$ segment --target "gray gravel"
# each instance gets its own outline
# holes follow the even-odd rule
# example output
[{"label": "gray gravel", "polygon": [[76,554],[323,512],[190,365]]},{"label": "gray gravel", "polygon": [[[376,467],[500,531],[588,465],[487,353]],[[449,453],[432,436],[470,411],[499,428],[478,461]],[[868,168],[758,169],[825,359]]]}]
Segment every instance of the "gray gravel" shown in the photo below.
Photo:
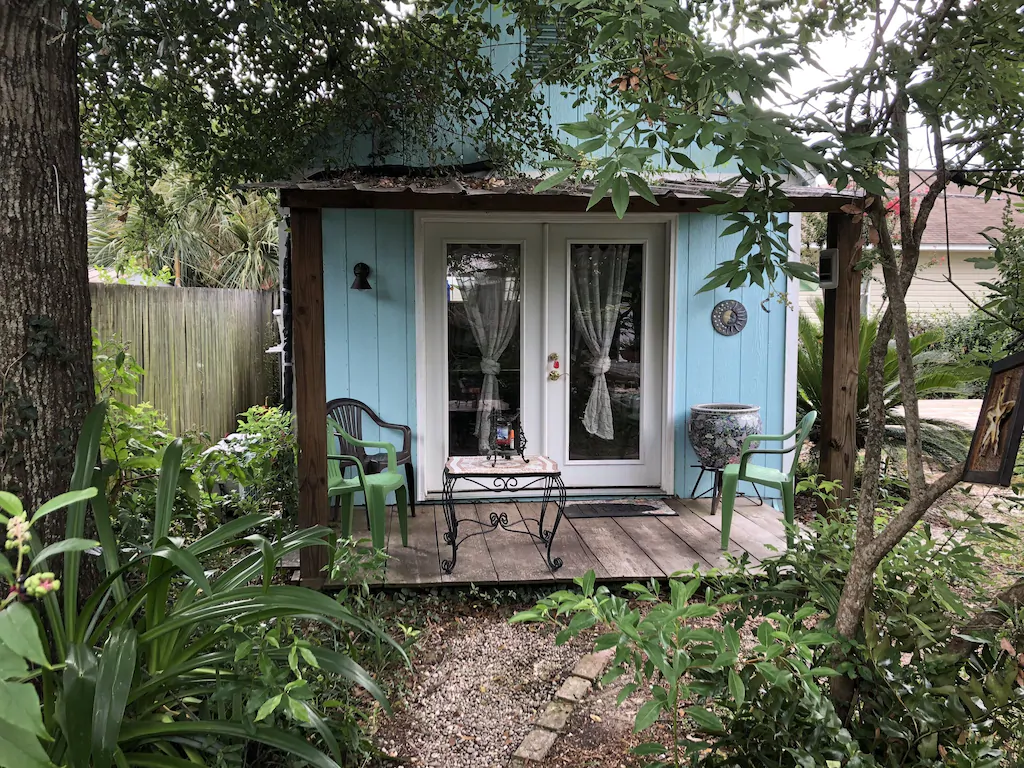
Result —
[{"label": "gray gravel", "polygon": [[434,628],[414,655],[415,683],[393,718],[386,720],[375,736],[379,749],[407,765],[443,768],[505,768],[537,714],[550,700],[577,660],[592,648],[592,639],[580,638],[557,647],[551,629],[537,625],[509,625],[504,617],[489,612],[488,616],[464,618]]}]

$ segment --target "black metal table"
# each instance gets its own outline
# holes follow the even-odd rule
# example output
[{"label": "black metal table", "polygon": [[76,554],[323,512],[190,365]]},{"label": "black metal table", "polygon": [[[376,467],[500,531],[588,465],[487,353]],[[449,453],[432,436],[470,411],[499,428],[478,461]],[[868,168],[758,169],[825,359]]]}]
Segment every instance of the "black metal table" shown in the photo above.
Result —
[{"label": "black metal table", "polygon": [[[466,539],[501,528],[509,532],[526,534],[545,545],[545,561],[551,570],[558,570],[563,564],[561,558],[551,558],[551,548],[565,507],[566,491],[558,464],[545,456],[527,456],[525,461],[518,456],[508,459],[500,458],[495,461],[483,456],[460,456],[449,458],[445,465],[442,502],[447,528],[444,539],[452,548],[451,558],[442,562],[443,573],[451,574],[456,565],[458,548]],[[457,518],[453,493],[455,485],[460,479],[486,492],[518,492],[534,489],[542,492],[541,508],[539,518],[526,518],[509,525],[507,513],[492,511],[487,522],[472,518]],[[544,527],[549,503],[555,505],[555,514],[550,530]],[[481,526],[459,538],[459,526],[466,524]],[[536,525],[536,532],[531,529],[531,524]]]}]

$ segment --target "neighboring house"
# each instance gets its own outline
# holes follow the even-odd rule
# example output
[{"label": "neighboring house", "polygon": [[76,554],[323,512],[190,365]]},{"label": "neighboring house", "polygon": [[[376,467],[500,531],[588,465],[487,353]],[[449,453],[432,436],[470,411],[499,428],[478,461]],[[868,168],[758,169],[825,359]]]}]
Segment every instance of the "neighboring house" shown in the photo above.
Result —
[{"label": "neighboring house", "polygon": [[[983,233],[998,236],[1007,202],[1007,196],[995,194],[987,201],[981,196],[975,195],[972,187],[959,188],[951,184],[944,197],[940,197],[931,213],[924,233],[918,270],[907,296],[908,310],[915,315],[932,315],[946,313],[967,314],[976,307],[972,300],[983,304],[987,290],[980,283],[993,281],[996,273],[990,269],[978,269],[969,259],[984,258],[993,251]],[[866,309],[874,315],[885,305],[885,287],[880,267],[876,266],[864,284]],[[801,306],[807,311],[820,291],[806,290],[801,293]],[[915,171],[912,177],[912,186],[919,187],[926,183],[929,171]]]}]

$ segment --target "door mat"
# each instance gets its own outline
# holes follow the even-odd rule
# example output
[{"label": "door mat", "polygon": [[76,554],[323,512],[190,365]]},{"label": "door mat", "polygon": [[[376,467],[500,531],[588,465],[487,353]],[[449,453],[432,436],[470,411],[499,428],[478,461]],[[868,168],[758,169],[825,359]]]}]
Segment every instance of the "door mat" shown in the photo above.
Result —
[{"label": "door mat", "polygon": [[595,501],[567,501],[564,511],[564,516],[572,518],[640,517],[645,516],[674,516],[678,514],[661,499],[631,499],[629,500]]}]

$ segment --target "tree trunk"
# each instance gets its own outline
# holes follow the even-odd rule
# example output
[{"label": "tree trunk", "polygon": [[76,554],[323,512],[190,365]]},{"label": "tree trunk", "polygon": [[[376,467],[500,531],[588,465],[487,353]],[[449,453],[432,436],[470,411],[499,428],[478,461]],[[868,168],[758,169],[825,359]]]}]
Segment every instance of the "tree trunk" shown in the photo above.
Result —
[{"label": "tree trunk", "polygon": [[[91,353],[91,310],[87,272],[85,190],[81,154],[77,81],[77,4],[64,0],[3,0],[0,4],[0,218],[0,380],[0,487],[20,495],[29,510],[68,487],[76,442],[85,413],[94,399]],[[50,542],[59,534],[62,518],[50,519],[41,534]]]}]

